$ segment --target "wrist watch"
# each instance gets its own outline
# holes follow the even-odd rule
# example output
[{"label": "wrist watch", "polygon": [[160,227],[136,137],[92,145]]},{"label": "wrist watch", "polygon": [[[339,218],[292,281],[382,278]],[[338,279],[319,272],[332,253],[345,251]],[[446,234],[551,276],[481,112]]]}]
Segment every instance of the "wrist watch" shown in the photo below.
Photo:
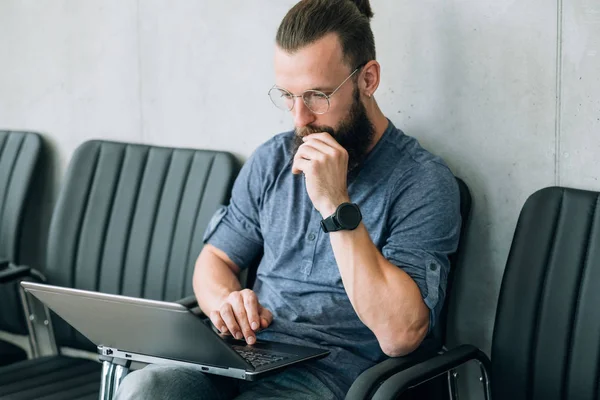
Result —
[{"label": "wrist watch", "polygon": [[333,215],[321,220],[321,228],[325,233],[343,230],[353,230],[357,228],[362,220],[362,216],[358,205],[351,203],[342,203],[337,208]]}]

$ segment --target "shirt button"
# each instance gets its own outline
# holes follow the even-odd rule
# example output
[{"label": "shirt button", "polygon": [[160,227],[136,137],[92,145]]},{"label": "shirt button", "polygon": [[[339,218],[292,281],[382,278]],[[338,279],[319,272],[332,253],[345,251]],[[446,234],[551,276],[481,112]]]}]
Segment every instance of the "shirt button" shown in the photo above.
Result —
[{"label": "shirt button", "polygon": [[437,265],[433,263],[432,262],[429,266],[430,270],[432,271],[436,271],[437,269]]},{"label": "shirt button", "polygon": [[314,233],[310,233],[308,236],[308,240],[311,241],[315,240],[316,236]]}]

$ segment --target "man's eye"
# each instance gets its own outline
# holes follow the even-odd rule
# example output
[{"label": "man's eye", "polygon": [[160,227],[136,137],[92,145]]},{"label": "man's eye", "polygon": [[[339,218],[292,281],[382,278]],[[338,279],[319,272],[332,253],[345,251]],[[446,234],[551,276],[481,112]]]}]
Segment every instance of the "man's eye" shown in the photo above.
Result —
[{"label": "man's eye", "polygon": [[289,93],[285,92],[281,92],[281,97],[287,99],[291,99],[293,96]]},{"label": "man's eye", "polygon": [[328,96],[323,93],[318,92],[312,93],[312,96],[316,99],[326,99],[327,97]]}]

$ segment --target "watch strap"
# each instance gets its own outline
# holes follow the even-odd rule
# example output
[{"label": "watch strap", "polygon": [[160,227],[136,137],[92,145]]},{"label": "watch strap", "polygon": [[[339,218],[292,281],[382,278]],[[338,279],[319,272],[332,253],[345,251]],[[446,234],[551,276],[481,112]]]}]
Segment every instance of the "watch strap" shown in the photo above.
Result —
[{"label": "watch strap", "polygon": [[342,229],[341,228],[337,223],[334,218],[335,216],[335,212],[334,214],[326,218],[321,220],[321,227],[322,229],[325,233],[338,231]]}]

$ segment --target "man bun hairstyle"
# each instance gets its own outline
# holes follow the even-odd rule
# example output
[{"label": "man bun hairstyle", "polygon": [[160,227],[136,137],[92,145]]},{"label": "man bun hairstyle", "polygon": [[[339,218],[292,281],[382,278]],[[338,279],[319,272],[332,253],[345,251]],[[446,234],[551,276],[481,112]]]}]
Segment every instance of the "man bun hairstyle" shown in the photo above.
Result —
[{"label": "man bun hairstyle", "polygon": [[277,31],[276,42],[279,47],[289,53],[293,53],[319,40],[328,34],[333,33],[337,34],[341,44],[345,62],[352,70],[376,58],[374,38],[369,21],[373,16],[369,0],[302,0],[290,9],[283,19]]},{"label": "man bun hairstyle", "polygon": [[360,12],[364,15],[370,20],[374,15],[371,8],[369,0],[349,0],[356,5]]}]

